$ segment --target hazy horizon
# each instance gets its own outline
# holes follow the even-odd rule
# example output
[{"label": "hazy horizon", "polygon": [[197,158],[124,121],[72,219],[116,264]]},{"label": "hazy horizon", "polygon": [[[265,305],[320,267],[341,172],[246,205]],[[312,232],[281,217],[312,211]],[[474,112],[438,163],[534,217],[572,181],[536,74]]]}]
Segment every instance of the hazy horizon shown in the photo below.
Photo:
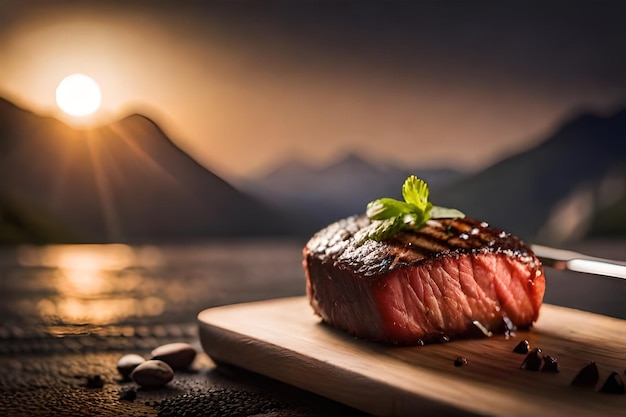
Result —
[{"label": "hazy horizon", "polygon": [[261,174],[290,159],[323,166],[353,151],[369,159],[390,161],[401,166],[450,166],[462,170],[476,170],[536,144],[569,117],[584,109],[607,114],[626,104],[626,53],[624,43],[626,29],[620,20],[626,7],[621,2],[574,2],[565,7],[556,3],[515,2],[504,5],[484,0],[470,3],[444,2],[387,3],[379,1],[360,2],[209,2],[137,1],[125,3],[112,0],[44,2],[35,0],[20,2],[0,2],[0,95],[36,113],[73,121],[61,115],[54,102],[54,89],[63,76],[76,72],[88,73],[100,84],[103,95],[102,108],[96,116],[103,124],[137,111],[153,119],[185,151],[219,176],[230,179]]},{"label": "hazy horizon", "polygon": [[[257,171],[243,175],[227,171],[222,174],[208,163],[199,158],[197,154],[189,153],[191,157],[204,166],[208,170],[213,172],[236,185],[240,182],[260,176],[265,176],[280,168],[293,163],[315,169],[323,169],[342,162],[347,158],[355,156],[375,166],[383,167],[390,166],[395,168],[423,170],[434,169],[451,169],[468,174],[480,171],[507,158],[530,149],[540,144],[564,124],[584,113],[589,112],[602,116],[608,116],[617,111],[626,110],[626,104],[604,112],[591,108],[583,108],[567,113],[553,122],[544,132],[540,132],[534,140],[525,142],[521,146],[498,155],[491,159],[485,160],[483,164],[470,166],[460,166],[451,161],[429,162],[422,164],[407,163],[389,156],[384,157],[368,154],[357,148],[347,148],[335,153],[325,160],[319,161],[308,160],[304,155],[285,155],[283,159],[277,159],[265,165]],[[136,115],[146,117],[154,122],[159,128],[163,128],[165,135],[180,147],[181,138],[165,129],[157,114],[152,114],[149,108],[142,109],[138,107],[127,111],[122,111],[105,119],[96,120],[86,125],[80,123],[74,123],[61,116],[30,109],[26,106],[12,100],[0,92],[0,98],[4,98],[23,110],[30,112],[41,117],[51,117],[64,124],[70,129],[91,131],[96,129],[105,128],[122,120]],[[182,147],[183,151],[190,152]]]}]

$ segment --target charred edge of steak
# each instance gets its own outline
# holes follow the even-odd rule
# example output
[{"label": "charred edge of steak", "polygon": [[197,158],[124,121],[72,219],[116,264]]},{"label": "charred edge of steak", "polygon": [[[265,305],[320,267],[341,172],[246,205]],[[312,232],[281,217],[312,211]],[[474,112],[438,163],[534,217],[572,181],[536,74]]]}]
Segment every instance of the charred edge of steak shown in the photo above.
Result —
[{"label": "charred edge of steak", "polygon": [[503,253],[515,257],[532,267],[539,267],[540,263],[529,248],[517,237],[498,228],[490,227],[488,223],[470,218],[444,219],[430,220],[427,225],[418,230],[407,229],[382,242],[367,240],[361,245],[356,244],[374,225],[364,214],[340,220],[315,234],[306,245],[308,252],[335,264],[341,268],[346,268],[364,276],[378,275],[399,268],[425,263],[443,257],[482,253]]}]

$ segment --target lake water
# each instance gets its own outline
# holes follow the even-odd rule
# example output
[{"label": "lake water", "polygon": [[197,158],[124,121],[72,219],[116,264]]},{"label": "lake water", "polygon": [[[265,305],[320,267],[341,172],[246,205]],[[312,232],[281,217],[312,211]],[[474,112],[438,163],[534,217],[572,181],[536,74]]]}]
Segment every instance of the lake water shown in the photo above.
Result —
[{"label": "lake water", "polygon": [[58,335],[92,332],[107,334],[127,331],[126,326],[135,327],[194,322],[199,311],[212,306],[304,294],[305,290],[301,258],[302,243],[293,241],[266,240],[262,241],[230,241],[161,246],[95,245],[67,245],[3,249],[0,253],[0,325],[18,332],[39,330]]},{"label": "lake water", "polygon": [[[301,264],[301,250],[304,242],[289,240],[235,240],[229,241],[149,246],[105,245],[71,245],[7,248],[0,251],[0,339],[27,337],[60,336],[72,334],[96,334],[107,335],[140,332],[142,327],[172,332],[187,328],[192,333],[198,312],[211,306],[305,294],[304,275]],[[595,312],[626,319],[626,280],[615,279],[546,269],[547,283],[546,302]],[[590,242],[575,248],[593,255],[626,260],[626,242]]]}]

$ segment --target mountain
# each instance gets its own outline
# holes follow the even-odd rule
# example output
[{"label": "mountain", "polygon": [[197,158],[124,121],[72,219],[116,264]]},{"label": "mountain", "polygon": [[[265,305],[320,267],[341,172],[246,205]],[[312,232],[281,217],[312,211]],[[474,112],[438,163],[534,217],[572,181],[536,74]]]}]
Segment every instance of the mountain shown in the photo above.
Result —
[{"label": "mountain", "polygon": [[411,170],[383,163],[374,163],[355,153],[351,153],[325,166],[318,167],[302,162],[292,161],[278,167],[265,176],[239,184],[239,188],[266,201],[292,220],[292,229],[302,234],[310,234],[331,222],[340,218],[363,212],[368,202],[383,196],[401,198],[401,184],[408,175],[415,174],[426,180],[432,186],[442,186],[462,177],[462,172],[446,168]]},{"label": "mountain", "polygon": [[144,116],[135,114],[111,124],[92,129],[74,129],[53,118],[42,117],[19,108],[6,100],[0,100],[0,240],[6,243],[33,242],[135,242],[172,240],[218,236],[239,236],[281,234],[287,231],[279,215],[257,199],[239,191],[199,164],[174,144],[155,122]]},{"label": "mountain", "polygon": [[202,166],[175,145],[153,120],[136,113],[109,125],[86,130],[74,129],[55,119],[40,116],[19,108],[7,100],[0,99],[0,243],[99,242],[143,242],[226,236],[290,235],[308,236],[333,221],[352,214],[363,213],[368,202],[379,197],[400,198],[401,183],[413,173],[429,182],[432,201],[438,205],[458,208],[467,214],[512,232],[527,240],[548,244],[560,244],[589,237],[626,237],[626,110],[603,116],[589,112],[568,119],[535,147],[507,158],[479,172],[470,174],[450,169],[408,169],[370,161],[353,152],[323,168],[296,161],[278,167],[267,175],[232,186]]},{"label": "mountain", "polygon": [[625,228],[626,213],[623,209],[626,196],[626,109],[606,116],[590,113],[581,114],[568,120],[549,137],[533,148],[503,160],[474,175],[469,176],[454,184],[433,191],[433,200],[440,204],[459,208],[467,214],[508,230],[525,238],[549,244],[560,244],[581,239],[591,235],[615,235]]},{"label": "mountain", "polygon": [[357,213],[363,213],[368,202],[379,197],[400,198],[401,184],[408,175],[414,174],[426,181],[431,191],[431,201],[438,205],[458,208],[469,216],[482,219],[531,241],[555,244],[579,240],[591,236],[626,236],[626,109],[606,116],[586,112],[566,120],[534,148],[509,157],[476,173],[465,173],[449,169],[401,169],[387,165],[376,165],[355,154],[351,154],[331,165],[319,168],[295,162],[281,166],[266,176],[244,184],[240,187],[279,207],[302,234],[311,233],[340,218]]}]

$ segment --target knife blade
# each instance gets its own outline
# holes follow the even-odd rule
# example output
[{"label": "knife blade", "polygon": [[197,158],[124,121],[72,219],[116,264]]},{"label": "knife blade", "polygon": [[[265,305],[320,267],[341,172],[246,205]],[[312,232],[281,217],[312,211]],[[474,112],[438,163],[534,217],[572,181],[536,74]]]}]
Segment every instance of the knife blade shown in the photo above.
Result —
[{"label": "knife blade", "polygon": [[578,252],[567,250],[554,248],[536,244],[531,244],[531,249],[544,265],[559,270],[567,270],[577,272],[599,275],[616,278],[626,279],[626,262],[613,260],[590,256]]}]

